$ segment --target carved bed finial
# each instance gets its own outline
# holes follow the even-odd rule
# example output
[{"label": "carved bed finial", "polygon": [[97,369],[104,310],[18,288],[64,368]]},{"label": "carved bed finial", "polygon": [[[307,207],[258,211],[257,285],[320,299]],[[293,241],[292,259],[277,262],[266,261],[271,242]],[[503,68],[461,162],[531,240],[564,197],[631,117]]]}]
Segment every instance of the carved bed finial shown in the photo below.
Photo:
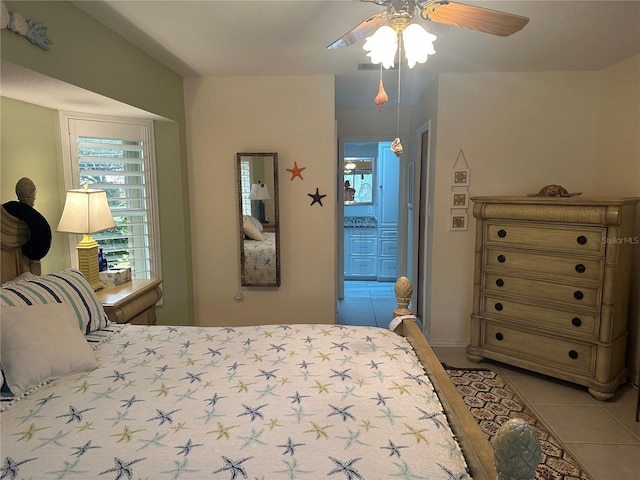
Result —
[{"label": "carved bed finial", "polygon": [[540,445],[534,431],[527,422],[519,418],[513,418],[499,428],[493,441],[495,462],[499,480],[534,480],[537,467],[541,459],[541,452]]},{"label": "carved bed finial", "polygon": [[15,190],[17,197],[19,201],[33,207],[35,203],[36,193],[37,193],[36,188],[34,182],[30,178],[26,177],[22,177],[16,184]]},{"label": "carved bed finial", "polygon": [[396,302],[398,306],[393,313],[395,318],[396,317],[407,315],[411,315],[412,313],[408,306],[411,299],[413,288],[410,281],[406,276],[402,276],[395,282],[394,293],[396,298]]}]

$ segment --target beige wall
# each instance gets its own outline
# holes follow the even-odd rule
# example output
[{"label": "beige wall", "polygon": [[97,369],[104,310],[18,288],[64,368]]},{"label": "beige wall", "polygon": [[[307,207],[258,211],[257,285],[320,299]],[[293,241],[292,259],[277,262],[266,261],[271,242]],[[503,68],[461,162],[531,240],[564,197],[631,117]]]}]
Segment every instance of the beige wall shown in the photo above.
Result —
[{"label": "beige wall", "polygon": [[[473,247],[475,222],[469,209],[469,231],[451,233],[446,226],[449,213],[450,173],[459,151],[463,149],[471,171],[470,195],[520,195],[536,191],[545,184],[556,183],[591,196],[617,195],[640,196],[640,144],[638,138],[640,127],[640,57],[635,57],[600,72],[503,73],[499,74],[452,74],[440,76],[436,100],[433,95],[426,95],[414,107],[410,129],[412,133],[427,120],[432,120],[432,160],[435,165],[433,230],[430,245],[432,249],[431,294],[430,308],[426,314],[433,345],[466,345],[468,338],[468,318],[472,308]],[[639,256],[636,252],[630,316],[632,326],[630,367],[637,364],[638,320],[640,313]]]},{"label": "beige wall", "polygon": [[[335,163],[334,78],[329,76],[293,77],[185,78],[185,96],[189,154],[189,178],[192,219],[192,239],[195,317],[198,325],[230,325],[268,323],[334,323],[336,310],[335,281]],[[238,204],[236,188],[236,152],[278,152],[278,160],[282,282],[279,288],[242,288],[240,284]],[[285,169],[293,167],[294,161],[305,168],[302,179],[290,180],[291,176]],[[312,205],[307,193],[315,193],[316,186],[325,195],[322,206]],[[241,290],[244,299],[236,301],[233,296]]]},{"label": "beige wall", "polygon": [[594,174],[596,134],[593,106],[597,96],[596,75],[589,73],[552,72],[546,73],[461,74],[440,75],[435,170],[431,322],[431,341],[436,345],[465,345],[468,339],[468,318],[472,308],[474,234],[475,223],[469,207],[468,231],[448,231],[448,221],[450,210],[451,170],[462,148],[470,169],[470,195],[524,195],[552,183],[560,184],[572,191],[582,191],[586,195],[593,195],[592,180]]},{"label": "beige wall", "polygon": [[[50,51],[42,50],[20,35],[6,29],[1,30],[1,59],[159,115],[173,122],[155,122],[155,130],[162,252],[164,305],[158,309],[158,322],[165,324],[193,324],[192,309],[190,235],[183,90],[181,77],[80,10],[69,2],[22,2],[6,1],[9,11],[19,11],[27,18],[45,24],[53,44]],[[51,124],[49,128],[41,129],[37,140],[44,152],[32,157],[33,165],[26,166],[22,157],[5,155],[3,145],[2,172],[2,187],[5,188],[5,172],[12,171],[21,176],[24,169],[53,173],[60,164],[60,146],[46,154],[48,142],[53,148],[59,126]],[[51,198],[49,222],[57,224],[65,197],[65,187],[61,176],[52,176],[37,184],[40,199]],[[40,126],[44,115],[49,123],[54,112],[43,113],[34,110]],[[9,130],[21,138],[28,134],[16,125]],[[6,124],[11,117],[3,117],[3,143],[10,140],[4,136]],[[57,268],[61,262],[56,262],[47,268]],[[22,125],[30,130],[26,120]]]}]

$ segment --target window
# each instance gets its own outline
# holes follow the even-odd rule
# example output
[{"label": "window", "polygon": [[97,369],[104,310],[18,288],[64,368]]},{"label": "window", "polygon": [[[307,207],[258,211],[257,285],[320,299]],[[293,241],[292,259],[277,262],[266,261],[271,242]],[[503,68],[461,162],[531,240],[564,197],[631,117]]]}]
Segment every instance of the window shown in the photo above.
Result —
[{"label": "window", "polygon": [[[86,182],[90,188],[104,189],[117,227],[92,235],[106,256],[109,268],[131,268],[133,279],[161,278],[155,171],[153,151],[153,125],[151,121],[119,118],[77,115],[62,112],[60,116],[63,147],[65,182],[67,189],[78,188]],[[71,242],[74,250],[77,242]]]},{"label": "window", "polygon": [[243,215],[252,215],[251,202],[250,198],[251,186],[251,181],[250,160],[244,159],[240,161],[241,192],[242,203],[242,207]]}]

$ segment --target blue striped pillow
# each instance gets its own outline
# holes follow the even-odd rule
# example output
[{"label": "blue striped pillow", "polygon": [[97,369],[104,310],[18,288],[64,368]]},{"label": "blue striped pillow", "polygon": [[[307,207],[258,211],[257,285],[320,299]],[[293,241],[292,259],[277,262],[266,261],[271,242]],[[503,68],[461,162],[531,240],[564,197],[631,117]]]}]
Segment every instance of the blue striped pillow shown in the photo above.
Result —
[{"label": "blue striped pillow", "polygon": [[1,290],[0,301],[0,306],[27,306],[36,304],[65,303],[70,305],[77,319],[79,329],[85,334],[107,327],[110,323],[100,302],[85,277],[78,270],[70,269],[59,273],[46,275],[14,284],[3,286]]}]

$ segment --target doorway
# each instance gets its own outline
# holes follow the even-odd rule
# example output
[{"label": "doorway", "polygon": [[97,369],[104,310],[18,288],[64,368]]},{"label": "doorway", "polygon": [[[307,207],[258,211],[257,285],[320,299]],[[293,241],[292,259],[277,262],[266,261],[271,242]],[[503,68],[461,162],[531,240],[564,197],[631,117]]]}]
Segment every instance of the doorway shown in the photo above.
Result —
[{"label": "doorway", "polygon": [[339,299],[337,320],[338,324],[379,326],[386,328],[393,315],[396,304],[393,290],[398,270],[399,232],[403,232],[399,224],[400,198],[401,162],[390,149],[391,142],[386,139],[348,139],[340,142],[338,161],[338,249],[338,295]]}]

